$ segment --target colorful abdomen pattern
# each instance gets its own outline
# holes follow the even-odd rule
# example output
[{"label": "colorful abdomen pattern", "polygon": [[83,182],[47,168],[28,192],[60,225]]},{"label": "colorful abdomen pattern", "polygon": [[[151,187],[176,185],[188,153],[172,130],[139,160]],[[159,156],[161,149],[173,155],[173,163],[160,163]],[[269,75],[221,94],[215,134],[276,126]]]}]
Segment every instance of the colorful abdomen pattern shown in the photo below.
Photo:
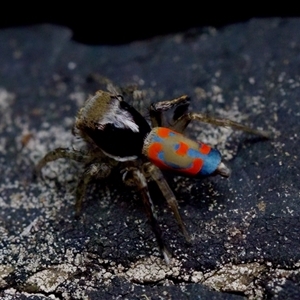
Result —
[{"label": "colorful abdomen pattern", "polygon": [[179,173],[179,175],[194,177],[200,177],[212,175],[215,172],[221,161],[221,155],[219,151],[203,143],[192,140],[179,133],[164,127],[154,127],[146,138],[143,147],[143,154],[154,164],[161,169]]}]

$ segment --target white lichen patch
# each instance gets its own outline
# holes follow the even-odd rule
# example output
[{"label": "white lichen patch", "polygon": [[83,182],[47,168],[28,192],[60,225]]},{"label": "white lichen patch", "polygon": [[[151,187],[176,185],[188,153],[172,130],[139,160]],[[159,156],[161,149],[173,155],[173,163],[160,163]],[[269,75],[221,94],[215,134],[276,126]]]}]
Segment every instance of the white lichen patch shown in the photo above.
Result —
[{"label": "white lichen patch", "polygon": [[70,118],[65,118],[60,125],[51,125],[47,123],[43,123],[41,129],[38,131],[32,131],[33,136],[30,140],[27,145],[23,151],[24,155],[28,154],[30,159],[35,162],[42,157],[49,151],[59,147],[72,147],[74,143],[78,140],[72,135],[71,130],[71,126],[66,130],[64,125],[65,123],[70,124]]},{"label": "white lichen patch", "polygon": [[[29,299],[33,297],[33,294],[31,293],[24,292],[20,292],[13,288],[9,288],[9,289],[4,290],[2,294],[3,296],[2,300],[3,299],[7,300],[24,299]],[[57,297],[53,294],[49,294],[45,295],[41,293],[34,293],[34,297],[41,300],[59,300],[62,298],[58,297]]]},{"label": "white lichen patch", "polygon": [[203,272],[197,271],[193,271],[191,277],[190,275],[190,280],[195,283],[199,283],[203,282],[204,278],[204,276]]},{"label": "white lichen patch", "polygon": [[15,268],[11,265],[5,264],[1,265],[0,266],[0,287],[1,289],[6,287],[7,283],[5,280],[5,276],[6,277],[13,272]]},{"label": "white lichen patch", "polygon": [[25,290],[35,292],[41,292],[50,293],[56,290],[58,286],[67,280],[72,276],[78,272],[78,268],[70,264],[62,264],[57,266],[53,266],[45,270],[40,271],[29,277],[25,283]]},{"label": "white lichen patch", "polygon": [[254,279],[260,275],[266,268],[265,266],[255,262],[252,263],[235,265],[229,264],[224,266],[218,270],[212,271],[204,275],[205,279],[202,284],[219,291],[234,292],[245,292]]},{"label": "white lichen patch", "polygon": [[14,101],[16,96],[12,93],[1,87],[0,88],[0,140],[0,155],[2,154],[6,154],[9,145],[7,140],[5,137],[1,137],[1,135],[4,131],[8,131],[8,132],[12,130],[13,119],[12,118],[12,107],[11,107]]},{"label": "white lichen patch", "polygon": [[[75,183],[77,179],[76,169],[77,165],[67,160],[60,160],[47,164],[42,171],[43,178],[38,178],[30,183],[31,189],[37,189],[41,192],[38,197],[28,189],[24,189],[24,184],[21,180],[9,181],[2,181],[0,185],[0,191],[6,191],[0,199],[0,203],[3,203],[2,207],[8,207],[16,209],[24,208],[25,210],[42,208],[46,214],[50,215],[62,207],[70,204],[71,201],[74,205],[74,196],[71,190],[69,195],[67,192],[64,201],[55,194],[59,191],[56,186],[55,179],[62,184],[70,182]],[[23,165],[25,163],[31,167],[29,171],[33,173],[33,166],[49,151],[59,147],[75,147],[80,144],[81,147],[80,141],[73,136],[71,132],[70,118],[66,117],[62,121],[61,125],[57,126],[50,126],[47,122],[42,123],[40,131],[33,130],[17,122],[14,124],[20,128],[21,134],[15,138],[20,153],[18,158],[15,163]],[[26,145],[22,146],[21,138],[30,132],[31,137],[26,143]],[[71,185],[66,186],[70,189],[75,187]],[[10,165],[12,172],[17,172]],[[68,130],[64,129],[68,126]]]},{"label": "white lichen patch", "polygon": [[131,265],[129,269],[126,271],[124,275],[128,280],[139,283],[154,283],[166,280],[166,277],[171,276],[178,276],[180,272],[180,262],[173,259],[172,264],[168,265],[161,259],[156,257],[150,256],[150,257],[139,260]]}]

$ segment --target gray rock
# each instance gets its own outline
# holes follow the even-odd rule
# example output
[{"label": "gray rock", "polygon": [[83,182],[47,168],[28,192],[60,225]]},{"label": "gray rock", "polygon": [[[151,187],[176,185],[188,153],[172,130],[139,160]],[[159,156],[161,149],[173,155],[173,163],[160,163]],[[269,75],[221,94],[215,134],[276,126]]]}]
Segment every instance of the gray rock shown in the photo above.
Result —
[{"label": "gray rock", "polygon": [[[299,235],[299,117],[300,113],[299,90],[299,43],[299,19],[255,19],[245,23],[232,25],[219,30],[204,28],[119,46],[88,46],[71,41],[71,32],[65,28],[49,25],[44,25],[0,30],[0,206],[0,296],[4,299],[118,299],[164,298],[185,299],[227,299],[284,297],[288,299],[299,297]],[[191,247],[186,244],[168,207],[155,185],[150,183],[150,187],[166,242],[173,254],[173,263],[168,267],[161,258],[137,192],[126,187],[118,180],[92,183],[86,196],[80,219],[74,217],[74,190],[81,167],[73,162],[61,160],[48,164],[43,171],[43,178],[32,180],[33,165],[49,150],[78,143],[71,133],[74,117],[88,95],[105,88],[108,82],[120,87],[137,86],[142,98],[135,98],[132,104],[146,116],[149,103],[188,94],[191,98],[192,110],[224,117],[272,132],[274,139],[264,140],[240,132],[194,123],[187,131],[188,135],[218,147],[228,161],[233,174],[227,179],[216,177],[199,180],[176,177],[172,185],[179,201],[181,214],[193,239]]]}]

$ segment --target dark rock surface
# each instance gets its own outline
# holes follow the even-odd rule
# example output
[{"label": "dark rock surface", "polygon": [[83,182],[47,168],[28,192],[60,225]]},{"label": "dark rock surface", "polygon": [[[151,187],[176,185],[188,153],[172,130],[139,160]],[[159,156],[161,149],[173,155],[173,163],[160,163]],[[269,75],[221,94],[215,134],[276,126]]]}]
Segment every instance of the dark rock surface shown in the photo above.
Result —
[{"label": "dark rock surface", "polygon": [[[299,280],[300,243],[299,230],[299,134],[300,122],[299,33],[300,19],[255,19],[246,23],[229,26],[221,30],[209,28],[191,30],[181,34],[165,36],[121,46],[87,46],[70,41],[71,32],[65,28],[47,25],[0,30],[0,198],[0,297],[4,299],[133,299],[205,299],[278,298],[295,299],[300,295]],[[48,150],[76,143],[71,133],[74,116],[89,94],[104,88],[109,81],[120,87],[135,85],[145,97],[132,103],[146,115],[149,103],[188,94],[192,98],[191,109],[232,119],[273,133],[274,139],[266,141],[243,133],[194,123],[186,134],[217,146],[227,160],[233,174],[228,180],[217,177],[201,180],[174,178],[174,188],[185,223],[193,238],[192,246],[187,246],[169,209],[154,185],[150,186],[165,239],[173,254],[173,263],[168,267],[161,258],[137,192],[122,185],[120,181],[92,182],[86,196],[81,217],[77,221],[74,216],[74,190],[81,167],[72,162],[61,160],[49,164],[43,171],[43,179],[32,180],[33,166]]]}]

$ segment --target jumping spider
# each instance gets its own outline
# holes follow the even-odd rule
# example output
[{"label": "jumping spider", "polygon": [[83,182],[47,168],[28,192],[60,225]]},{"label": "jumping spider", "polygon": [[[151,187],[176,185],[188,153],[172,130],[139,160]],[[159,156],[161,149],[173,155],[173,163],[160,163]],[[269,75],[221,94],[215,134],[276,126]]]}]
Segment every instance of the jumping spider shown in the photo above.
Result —
[{"label": "jumping spider", "polygon": [[[230,176],[230,171],[222,161],[220,152],[201,142],[194,141],[184,136],[183,132],[192,120],[208,123],[219,126],[228,126],[236,130],[240,130],[267,138],[268,132],[255,130],[230,120],[208,117],[200,113],[188,112],[189,98],[185,95],[169,101],[164,101],[152,104],[149,109],[152,128],[139,112],[123,100],[123,97],[115,92],[107,92],[99,90],[95,95],[87,99],[84,105],[77,114],[73,132],[84,140],[89,146],[87,152],[78,151],[72,148],[58,148],[48,153],[40,160],[35,169],[36,173],[40,173],[42,168],[49,162],[62,158],[72,159],[85,165],[85,171],[79,180],[76,192],[76,213],[79,214],[88,183],[94,177],[101,179],[107,177],[116,166],[122,169],[122,179],[127,185],[134,186],[140,191],[147,215],[158,243],[159,248],[166,262],[170,262],[170,255],[162,238],[161,230],[158,224],[153,204],[148,189],[147,180],[151,179],[155,181],[172,210],[186,241],[191,240],[180,215],[176,198],[165,179],[161,170],[167,170],[179,175],[199,178],[218,174],[224,177]],[[171,124],[165,120],[164,113],[172,108],[173,114]]]}]

